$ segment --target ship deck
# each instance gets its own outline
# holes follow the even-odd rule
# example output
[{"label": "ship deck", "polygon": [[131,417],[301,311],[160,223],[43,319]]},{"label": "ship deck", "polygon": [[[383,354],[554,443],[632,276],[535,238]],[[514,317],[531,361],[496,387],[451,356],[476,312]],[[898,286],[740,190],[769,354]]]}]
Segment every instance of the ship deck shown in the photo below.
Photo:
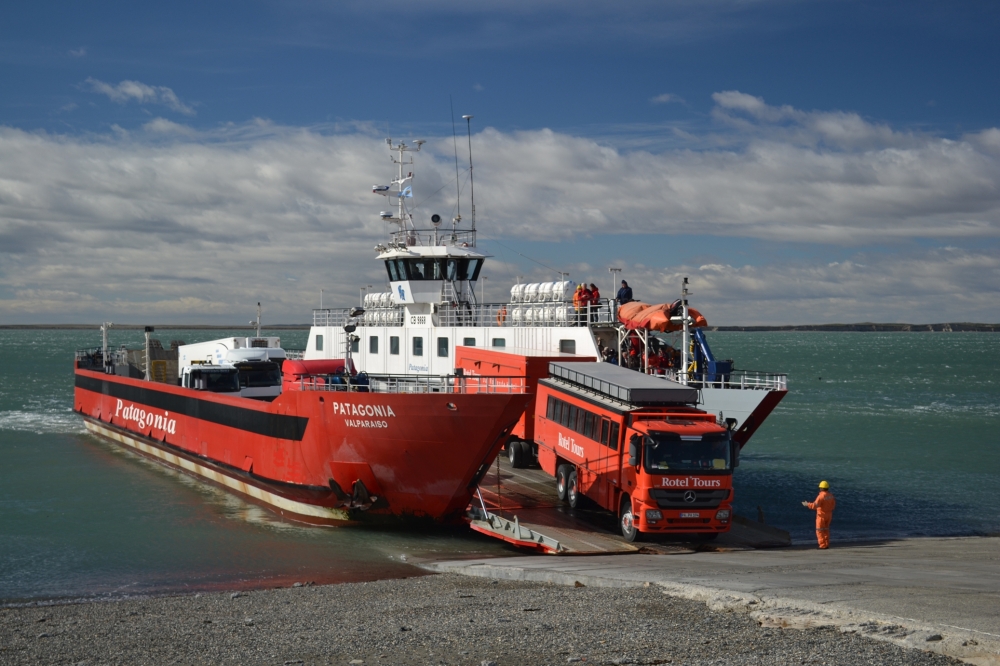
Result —
[{"label": "ship deck", "polygon": [[[523,531],[546,537],[548,543],[559,542],[558,553],[583,555],[640,553],[655,554],[678,554],[708,551],[726,551],[784,546],[790,543],[787,532],[737,516],[730,531],[711,543],[688,540],[679,535],[647,536],[645,541],[629,543],[619,534],[616,517],[585,498],[576,510],[557,498],[554,479],[536,466],[514,470],[502,453],[480,484],[479,493],[473,496],[473,506],[479,506],[480,500],[487,511],[508,521],[515,521]],[[477,530],[503,539],[499,533]],[[547,552],[557,552],[546,548],[535,548]]]}]

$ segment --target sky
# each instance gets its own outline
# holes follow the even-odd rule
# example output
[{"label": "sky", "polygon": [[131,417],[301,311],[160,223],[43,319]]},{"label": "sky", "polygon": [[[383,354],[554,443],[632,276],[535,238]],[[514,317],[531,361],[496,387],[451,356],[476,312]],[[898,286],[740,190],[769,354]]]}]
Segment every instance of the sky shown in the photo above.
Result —
[{"label": "sky", "polygon": [[1000,5],[988,2],[852,2],[844,0],[667,0],[614,3],[512,0],[507,2],[203,1],[199,2],[8,3],[0,34],[0,323],[242,324],[253,317],[259,300],[265,323],[306,323],[323,295],[325,307],[355,305],[361,288],[383,289],[386,277],[372,247],[385,239],[384,201],[370,190],[394,176],[385,140],[427,140],[413,164],[414,218],[470,216],[469,140],[471,133],[479,247],[493,256],[483,271],[487,301],[503,301],[515,282],[556,280],[561,271],[612,292],[611,267],[621,267],[639,299],[656,303],[676,299],[684,275],[710,325],[882,322],[1000,322],[1000,28]]}]

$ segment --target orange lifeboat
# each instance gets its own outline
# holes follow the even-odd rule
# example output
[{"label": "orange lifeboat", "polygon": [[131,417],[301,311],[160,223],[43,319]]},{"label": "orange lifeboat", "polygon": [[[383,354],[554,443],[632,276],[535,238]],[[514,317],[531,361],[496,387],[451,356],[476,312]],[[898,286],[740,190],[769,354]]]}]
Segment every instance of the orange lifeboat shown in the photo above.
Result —
[{"label": "orange lifeboat", "polygon": [[[670,321],[671,316],[678,316],[680,312],[679,302],[651,305],[636,301],[621,306],[618,311],[618,317],[628,330],[643,329],[664,332],[681,331],[684,325]],[[691,327],[695,328],[707,326],[707,319],[696,309],[688,307],[688,312],[693,321]]]}]

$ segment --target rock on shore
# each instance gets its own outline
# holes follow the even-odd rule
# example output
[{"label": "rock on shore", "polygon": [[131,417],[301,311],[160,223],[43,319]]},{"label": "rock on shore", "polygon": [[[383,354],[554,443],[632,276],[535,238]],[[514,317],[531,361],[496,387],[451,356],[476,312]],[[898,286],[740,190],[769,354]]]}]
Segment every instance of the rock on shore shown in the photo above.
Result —
[{"label": "rock on shore", "polygon": [[401,580],[255,591],[0,609],[0,664],[346,664],[362,665],[431,664],[512,665],[557,664],[900,664],[956,664],[955,660],[827,629],[787,630],[761,627],[745,614],[712,612],[703,603],[665,596],[659,588],[592,588],[481,579],[446,574]]}]

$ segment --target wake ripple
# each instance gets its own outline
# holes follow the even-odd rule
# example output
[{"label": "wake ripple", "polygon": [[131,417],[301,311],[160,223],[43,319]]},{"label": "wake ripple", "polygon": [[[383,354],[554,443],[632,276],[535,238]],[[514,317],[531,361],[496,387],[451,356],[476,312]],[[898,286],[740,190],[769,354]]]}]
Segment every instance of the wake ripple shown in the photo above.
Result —
[{"label": "wake ripple", "polygon": [[31,432],[37,434],[80,434],[86,432],[83,422],[78,415],[71,410],[36,412],[17,410],[0,411],[0,431],[8,431]]}]

